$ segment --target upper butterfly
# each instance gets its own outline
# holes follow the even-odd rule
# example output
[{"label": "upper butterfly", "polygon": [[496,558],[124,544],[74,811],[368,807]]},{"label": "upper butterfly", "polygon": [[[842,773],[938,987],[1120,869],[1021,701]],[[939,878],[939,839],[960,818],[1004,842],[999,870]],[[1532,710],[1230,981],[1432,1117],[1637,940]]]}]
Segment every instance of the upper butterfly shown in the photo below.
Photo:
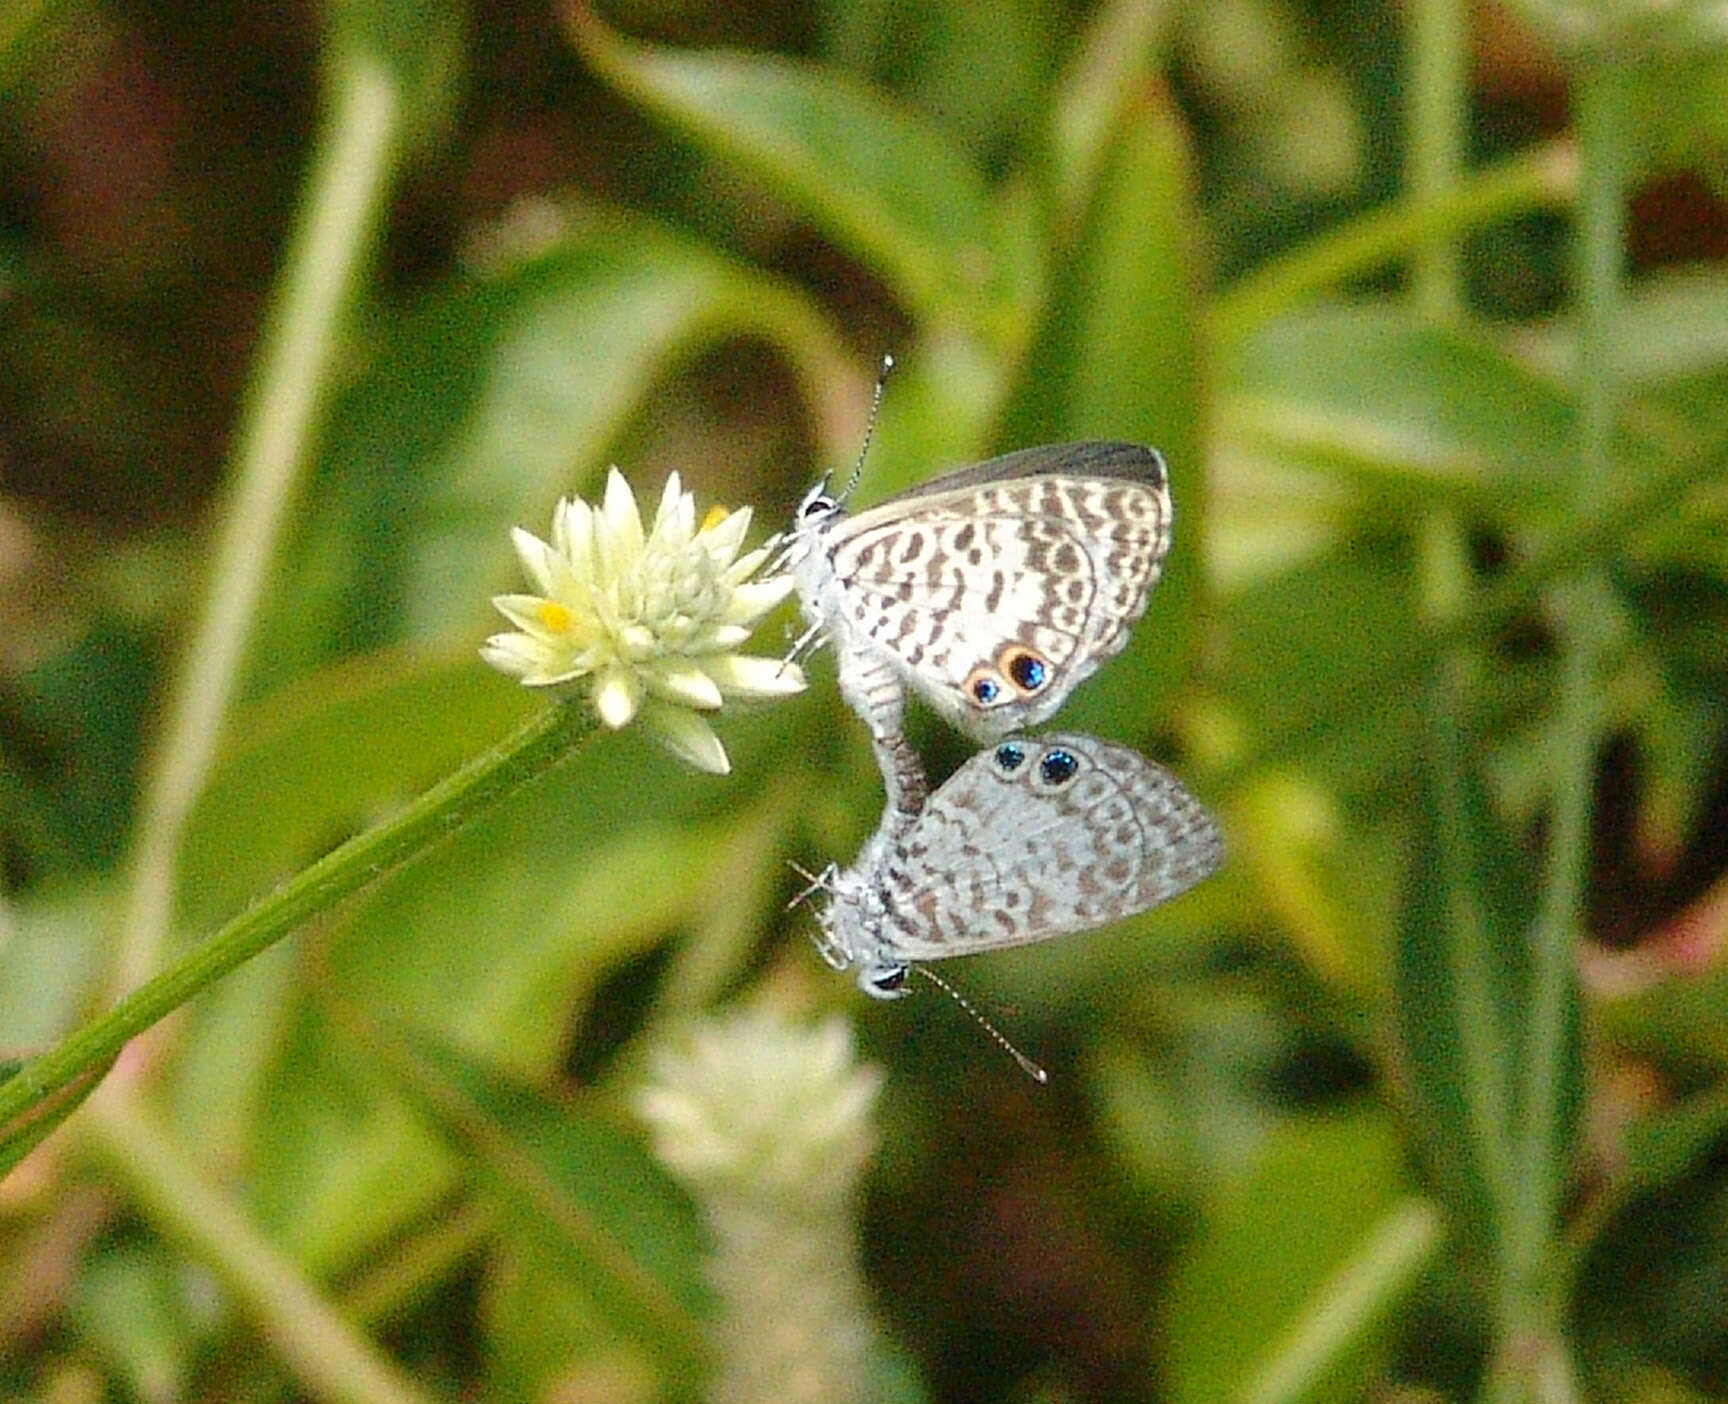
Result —
[{"label": "upper butterfly", "polygon": [[1144,611],[1171,540],[1173,510],[1165,461],[1155,450],[1121,442],[1082,442],[1020,450],[935,479],[851,516],[822,482],[802,502],[789,544],[790,560],[810,639],[824,633],[835,647],[840,691],[880,745],[899,733],[907,684],[957,727],[984,741],[1037,724],[1052,715],[1081,681],[1125,646],[1132,625]]}]

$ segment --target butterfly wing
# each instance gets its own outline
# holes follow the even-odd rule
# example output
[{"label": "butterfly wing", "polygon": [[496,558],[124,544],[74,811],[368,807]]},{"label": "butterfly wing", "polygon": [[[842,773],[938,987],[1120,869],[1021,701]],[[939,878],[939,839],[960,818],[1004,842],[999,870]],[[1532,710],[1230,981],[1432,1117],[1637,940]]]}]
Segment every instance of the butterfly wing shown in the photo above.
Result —
[{"label": "butterfly wing", "polygon": [[1163,459],[1150,449],[1123,443],[1079,443],[1019,451],[943,477],[834,524],[824,542],[835,590],[836,643],[876,651],[939,711],[972,734],[991,738],[1043,720],[1054,712],[1077,684],[1125,645],[1132,625],[1143,612],[1171,538],[1172,509]]},{"label": "butterfly wing", "polygon": [[1096,927],[1138,913],[1181,893],[1218,868],[1223,842],[1211,816],[1173,775],[1131,750],[1077,733],[1011,740],[972,757],[931,797],[920,816],[897,841],[881,865],[881,949],[899,960],[927,960],[1031,943]]}]

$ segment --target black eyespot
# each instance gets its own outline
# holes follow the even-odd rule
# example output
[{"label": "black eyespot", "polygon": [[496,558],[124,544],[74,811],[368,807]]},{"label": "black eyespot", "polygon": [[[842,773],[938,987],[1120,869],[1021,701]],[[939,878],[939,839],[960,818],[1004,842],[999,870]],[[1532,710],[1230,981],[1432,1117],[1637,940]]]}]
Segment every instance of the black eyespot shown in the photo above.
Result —
[{"label": "black eyespot", "polygon": [[1016,743],[1003,743],[997,747],[994,757],[997,765],[1005,772],[1012,773],[1024,763],[1025,755],[1023,747]]},{"label": "black eyespot", "polygon": [[972,685],[972,693],[977,702],[984,705],[988,705],[996,700],[1000,691],[999,685],[992,679],[986,677],[976,679]]},{"label": "black eyespot", "polygon": [[1007,674],[1022,691],[1035,692],[1047,682],[1048,670],[1046,662],[1036,654],[1022,650],[1011,657],[1007,665]]},{"label": "black eyespot", "polygon": [[1066,783],[1073,778],[1079,767],[1078,761],[1072,753],[1064,749],[1056,748],[1045,753],[1040,762],[1040,774],[1044,782],[1052,786],[1059,786]]}]

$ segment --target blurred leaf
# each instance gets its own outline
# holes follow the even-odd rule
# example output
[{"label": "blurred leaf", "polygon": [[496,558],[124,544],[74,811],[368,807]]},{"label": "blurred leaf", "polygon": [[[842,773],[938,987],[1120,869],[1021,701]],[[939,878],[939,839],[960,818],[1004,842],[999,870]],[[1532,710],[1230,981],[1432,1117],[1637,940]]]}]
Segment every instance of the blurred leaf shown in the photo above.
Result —
[{"label": "blurred leaf", "polygon": [[[1393,1125],[1382,1113],[1363,1111],[1285,1122],[1271,1137],[1253,1176],[1212,1207],[1177,1267],[1165,1318],[1171,1398],[1180,1401],[1214,1401],[1245,1398],[1316,1401],[1360,1400],[1377,1372],[1410,1282],[1410,1265],[1381,1277],[1342,1335],[1315,1365],[1306,1387],[1288,1392],[1245,1392],[1289,1345],[1288,1336],[1303,1329],[1316,1301],[1336,1295],[1335,1277],[1368,1247],[1401,1192],[1400,1150]],[[1420,1263],[1425,1241],[1414,1224],[1415,1240],[1403,1251]]]},{"label": "blurred leaf", "polygon": [[1051,62],[1065,42],[1065,14],[1050,0],[1021,0],[1002,6],[955,5],[951,0],[899,0],[891,6],[829,1],[824,7],[830,60],[856,72],[874,74],[993,168],[1019,156],[1048,98]]},{"label": "blurred leaf", "polygon": [[0,1052],[12,1054],[38,1050],[72,1030],[104,978],[102,957],[113,916],[113,894],[105,887],[86,886],[59,891],[43,891],[7,911],[0,941]]},{"label": "blurred leaf", "polygon": [[424,643],[476,642],[496,619],[487,602],[492,594],[520,584],[508,530],[517,524],[544,535],[558,495],[594,492],[607,466],[606,455],[668,366],[700,344],[729,335],[762,337],[786,353],[806,386],[829,377],[840,360],[829,330],[791,285],[770,279],[648,221],[611,217],[573,223],[539,258],[510,264],[488,281],[435,295],[386,330],[370,366],[334,415],[312,509],[254,651],[255,690],[329,659],[332,647],[371,648],[405,639]]},{"label": "blurred leaf", "polygon": [[1367,791],[1408,770],[1417,739],[1418,699],[1414,682],[1407,694],[1386,692],[1385,679],[1394,675],[1420,633],[1415,612],[1413,566],[1404,543],[1365,540],[1347,543],[1299,567],[1236,593],[1223,606],[1221,676],[1229,678],[1229,698],[1264,749],[1288,740],[1302,755],[1303,766],[1343,788]]},{"label": "blurred leaf", "polygon": [[394,95],[404,139],[422,155],[437,150],[462,96],[459,78],[465,62],[469,7],[459,0],[346,0],[325,12],[333,23],[334,53],[343,61],[379,61],[387,67],[398,89]]},{"label": "blurred leaf", "polygon": [[557,1101],[469,1063],[456,1052],[418,1041],[413,1051],[388,1041],[380,1045],[405,1088],[463,1150],[473,1173],[503,1210],[505,1234],[527,1240],[563,1266],[559,1276],[591,1294],[607,1319],[619,1325],[659,1359],[668,1378],[679,1378],[707,1357],[701,1322],[706,1300],[701,1274],[705,1240],[693,1205],[639,1142],[589,1104]]},{"label": "blurred leaf", "polygon": [[1176,508],[1176,538],[1163,581],[1123,657],[1110,665],[1106,681],[1085,690],[1063,714],[1064,726],[1122,736],[1146,736],[1164,716],[1194,646],[1194,616],[1200,593],[1205,510],[1191,239],[1194,233],[1185,136],[1170,105],[1139,99],[1126,104],[1104,157],[1080,235],[1039,332],[1005,435],[1012,442],[1123,438],[1157,446],[1169,463]]},{"label": "blurred leaf", "polygon": [[977,168],[947,136],[915,113],[844,75],[776,57],[719,52],[682,53],[632,42],[608,30],[583,3],[571,6],[572,33],[583,56],[603,78],[711,153],[741,165],[884,277],[930,331],[947,324],[965,328],[988,345],[1013,344],[1036,288],[1023,282],[1017,260],[1005,257],[1001,221]]},{"label": "blurred leaf", "polygon": [[84,1260],[70,1305],[71,1315],[116,1376],[125,1382],[133,1397],[145,1400],[183,1398],[196,1354],[204,1343],[195,1329],[187,1296],[187,1280],[177,1261],[158,1243],[116,1244]]},{"label": "blurred leaf", "polygon": [[[741,851],[733,841],[752,775],[759,785],[772,773],[765,758],[796,755],[809,720],[781,705],[721,720],[737,770],[732,778],[695,774],[651,747],[641,734],[601,732],[585,744],[580,755],[380,884],[336,917],[318,954],[313,977],[346,1001],[464,1050],[495,1068],[536,1082],[554,1074],[593,992],[617,968],[699,921],[717,884],[737,882],[769,895],[775,883],[725,869]],[[426,1151],[399,1106],[379,1101],[386,1090],[353,1071],[335,1074],[305,1019],[274,1071],[267,1129],[253,1147],[257,1179],[268,1186],[269,1214],[318,1263],[347,1263],[444,1192],[450,1169]],[[777,845],[756,845],[760,862],[777,864]],[[321,1147],[319,1167],[305,1165],[307,1143]],[[799,790],[792,789],[781,813],[795,808]]]},{"label": "blurred leaf", "polygon": [[461,1162],[418,1110],[403,1101],[398,1083],[370,1051],[357,1055],[353,1038],[314,1002],[302,1000],[274,1061],[272,1087],[247,1135],[249,1204],[260,1225],[309,1276],[334,1277],[374,1260],[389,1241],[419,1220],[439,1213],[464,1180]]},{"label": "blurred leaf", "polygon": [[1144,99],[1143,95],[1166,61],[1167,34],[1179,8],[1168,0],[1109,0],[1094,10],[1088,28],[1063,75],[1051,118],[1054,179],[1064,214],[1071,215],[1091,202],[1098,173],[1118,143],[1125,108]]},{"label": "blurred leaf", "polygon": [[[1692,165],[1720,172],[1724,152],[1728,150],[1728,108],[1722,100],[1728,89],[1728,54],[1718,6],[1697,5],[1659,8],[1681,12],[1688,9],[1707,18],[1714,42],[1700,47],[1692,54],[1678,57],[1671,53],[1621,65],[1626,77],[1628,112],[1625,129],[1633,139],[1646,170],[1661,172]],[[1687,37],[1675,35],[1682,44]]]},{"label": "blurred leaf", "polygon": [[155,648],[135,627],[103,614],[66,646],[47,653],[28,670],[11,678],[0,700],[0,763],[7,802],[0,812],[0,835],[18,848],[15,857],[32,881],[40,883],[57,874],[111,868],[120,858],[134,800],[147,697],[155,678]]},{"label": "blurred leaf", "polygon": [[[1547,524],[1564,503],[1575,449],[1575,415],[1567,394],[1482,341],[1437,327],[1397,308],[1364,305],[1330,307],[1286,316],[1241,341],[1230,356],[1221,424],[1237,454],[1326,471],[1346,484],[1396,505],[1462,506],[1494,521],[1525,526]],[[1630,441],[1624,446],[1627,465],[1646,462],[1649,451]]]},{"label": "blurred leaf", "polygon": [[1634,385],[1657,384],[1700,375],[1720,376],[1728,359],[1728,271],[1716,265],[1662,271],[1646,276],[1631,288],[1621,305],[1622,318],[1615,337],[1621,373]]},{"label": "blurred leaf", "polygon": [[[1450,736],[1449,724],[1430,728],[1431,752],[1415,800],[1419,823],[1396,950],[1394,1009],[1414,1127],[1446,1200],[1460,1247],[1474,1255],[1473,1266],[1485,1272],[1507,1229],[1505,1220],[1521,1177],[1540,1174],[1563,1181],[1568,1165],[1523,1165],[1516,1153],[1529,1134],[1520,1082],[1528,1062],[1525,1045],[1533,1025],[1531,928],[1536,917],[1538,871],[1499,821],[1479,775]],[[1550,1140],[1568,1157],[1582,1103],[1582,1067],[1577,990],[1572,987],[1565,1012],[1567,1040],[1561,1071],[1564,1083],[1552,1101],[1562,1122]]]}]

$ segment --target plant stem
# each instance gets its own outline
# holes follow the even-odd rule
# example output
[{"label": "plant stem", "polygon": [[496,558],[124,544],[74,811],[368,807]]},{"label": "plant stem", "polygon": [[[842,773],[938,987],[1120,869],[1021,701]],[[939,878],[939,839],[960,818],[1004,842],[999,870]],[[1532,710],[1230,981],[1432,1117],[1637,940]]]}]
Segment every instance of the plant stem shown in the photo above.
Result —
[{"label": "plant stem", "polygon": [[1215,344],[1224,351],[1269,320],[1349,278],[1363,275],[1409,254],[1415,246],[1533,209],[1565,204],[1571,199],[1576,167],[1568,146],[1553,142],[1481,171],[1436,202],[1412,198],[1352,220],[1335,232],[1306,241],[1298,249],[1257,269],[1214,298],[1208,322]]},{"label": "plant stem", "polygon": [[[1462,0],[1416,0],[1410,8],[1410,93],[1407,123],[1409,151],[1409,188],[1417,207],[1440,207],[1458,191],[1464,167],[1464,148],[1468,122],[1468,13]],[[1412,290],[1419,313],[1436,323],[1453,324],[1460,318],[1463,304],[1456,230],[1436,230],[1415,245],[1412,262]]]},{"label": "plant stem", "polygon": [[83,1126],[86,1146],[98,1155],[107,1173],[123,1184],[130,1199],[144,1209],[153,1225],[212,1269],[269,1337],[277,1354],[313,1398],[356,1404],[420,1404],[429,1397],[334,1308],[231,1202],[206,1182],[143,1112],[132,1089],[112,1083],[93,1099]]},{"label": "plant stem", "polygon": [[[1551,837],[1542,903],[1533,938],[1533,985],[1522,1078],[1521,1174],[1506,1259],[1508,1282],[1501,1348],[1520,1351],[1519,1339],[1557,1333],[1560,1293],[1548,1277],[1571,1146],[1565,1143],[1561,1091],[1565,1085],[1577,942],[1582,930],[1599,725],[1597,690],[1609,611],[1600,565],[1591,564],[1556,591],[1560,636],[1559,695],[1554,731]],[[1573,87],[1582,169],[1575,293],[1580,313],[1575,381],[1580,401],[1576,520],[1584,521],[1611,502],[1613,437],[1619,401],[1617,331],[1621,316],[1624,216],[1628,183],[1624,74],[1616,59],[1604,55],[1585,58]]]},{"label": "plant stem", "polygon": [[140,807],[127,907],[111,978],[115,996],[133,989],[158,967],[170,922],[183,828],[209,771],[283,524],[310,453],[346,312],[354,296],[390,182],[400,122],[400,92],[391,71],[367,53],[337,47],[330,57],[323,124],[304,198],[262,342],[259,364],[238,429],[232,468],[217,520],[212,566],[204,586],[202,609],[173,689],[166,725]]},{"label": "plant stem", "polygon": [[302,922],[424,852],[558,763],[593,730],[594,722],[584,707],[555,705],[542,710],[505,741],[471,761],[408,805],[399,816],[342,844],[236,918],[174,965],[129,994],[108,1012],[27,1065],[0,1087],[0,1176],[16,1162],[12,1143],[20,1128],[13,1124],[81,1079],[90,1079],[114,1060],[126,1043],[206,988],[297,928]]}]

